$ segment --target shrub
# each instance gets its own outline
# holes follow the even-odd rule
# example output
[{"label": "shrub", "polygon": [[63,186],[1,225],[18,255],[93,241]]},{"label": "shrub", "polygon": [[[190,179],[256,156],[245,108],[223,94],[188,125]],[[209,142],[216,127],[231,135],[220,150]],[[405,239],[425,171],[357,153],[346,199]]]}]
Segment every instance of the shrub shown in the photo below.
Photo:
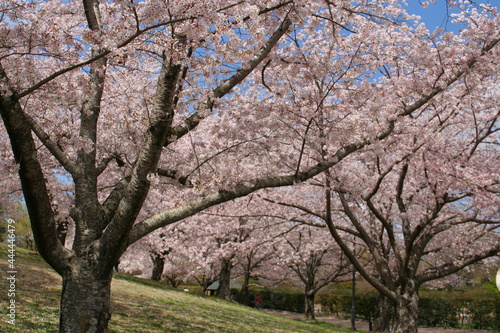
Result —
[{"label": "shrub", "polygon": [[451,299],[447,299],[428,297],[421,297],[419,304],[419,321],[420,325],[431,326],[459,327],[459,319],[458,312],[460,308],[459,304]]},{"label": "shrub", "polygon": [[[255,296],[259,295],[262,299],[263,302],[262,305],[263,308],[286,311],[301,313],[305,313],[305,303],[304,294],[295,292],[287,292],[280,290],[261,289],[263,290],[256,290],[248,291],[255,295]],[[241,292],[237,292],[234,296],[235,300],[242,304],[246,304],[245,296]]]},{"label": "shrub", "polygon": [[[429,326],[460,327],[462,323],[460,319],[459,313],[464,312],[468,315],[468,321],[462,324],[474,329],[489,329],[500,330],[500,298],[492,296],[486,296],[480,297],[475,293],[469,295],[455,294],[452,292],[425,292],[420,296],[419,311],[419,321],[420,325]],[[317,297],[324,312],[338,316],[349,316],[351,309],[351,295],[322,294]],[[356,295],[356,312],[357,316],[372,319],[377,315],[377,293],[364,293]]]},{"label": "shrub", "polygon": [[318,295],[318,299],[322,307],[322,311],[326,313],[331,314],[338,316],[346,315],[346,314],[350,313],[351,301],[350,296],[343,295],[321,294],[323,295]]},{"label": "shrub", "polygon": [[500,329],[500,315],[499,311],[500,305],[500,299],[494,299],[485,298],[481,299],[475,299],[469,300],[468,308],[470,312],[471,316],[471,328],[476,329]]},{"label": "shrub", "polygon": [[289,293],[267,290],[260,292],[263,302],[263,307],[271,309],[296,312],[299,313],[304,313],[305,309],[305,301],[303,293]]}]

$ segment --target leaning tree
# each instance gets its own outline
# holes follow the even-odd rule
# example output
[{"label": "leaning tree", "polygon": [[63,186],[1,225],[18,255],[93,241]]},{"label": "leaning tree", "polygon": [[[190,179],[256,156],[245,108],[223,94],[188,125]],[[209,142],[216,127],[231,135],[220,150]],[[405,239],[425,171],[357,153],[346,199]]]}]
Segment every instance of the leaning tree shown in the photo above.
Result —
[{"label": "leaning tree", "polygon": [[[498,55],[498,19],[491,10],[474,11],[470,26],[460,36],[445,34],[440,45],[394,1],[306,1],[302,0],[222,1],[69,1],[51,0],[28,1],[6,0],[0,6],[0,112],[3,121],[0,137],[3,148],[2,171],[19,174],[20,186],[13,175],[2,188],[22,188],[38,252],[63,278],[60,321],[60,332],[106,331],[110,317],[110,284],[114,264],[128,246],[157,229],[193,215],[204,209],[265,188],[291,185],[305,181],[333,167],[349,155],[377,141],[389,138],[399,122],[423,112],[437,96],[454,104],[456,93],[472,81],[490,74]],[[310,134],[327,123],[329,127],[328,154],[323,160],[314,154],[322,140],[309,141]],[[73,226],[69,238],[61,242],[56,229],[61,217]],[[400,73],[380,82],[380,71]],[[317,122],[320,111],[329,113],[322,125]]]}]

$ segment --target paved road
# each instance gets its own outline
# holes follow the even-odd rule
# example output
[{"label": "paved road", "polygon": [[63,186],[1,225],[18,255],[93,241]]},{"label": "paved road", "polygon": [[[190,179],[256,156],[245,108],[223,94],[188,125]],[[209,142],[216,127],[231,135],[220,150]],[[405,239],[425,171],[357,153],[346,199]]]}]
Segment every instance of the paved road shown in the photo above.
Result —
[{"label": "paved road", "polygon": [[[496,331],[483,330],[463,329],[448,328],[427,327],[419,327],[418,333],[492,333]],[[328,322],[333,324],[339,327],[351,328],[351,320],[347,319],[332,317],[326,317],[318,316],[315,320],[321,321]],[[356,321],[356,329],[365,331],[369,331],[369,325],[367,321],[358,319]]]},{"label": "paved road", "polygon": [[[419,327],[419,333],[493,333],[496,331],[484,330],[462,329],[447,328],[425,327]],[[351,328],[351,320],[349,319],[327,316],[316,316],[316,320],[331,323],[338,327],[345,328]],[[263,311],[277,315],[279,315],[295,319],[302,319],[304,318],[303,314],[294,313],[292,312],[263,309]],[[356,330],[369,331],[369,326],[368,321],[360,319],[356,319]]]}]

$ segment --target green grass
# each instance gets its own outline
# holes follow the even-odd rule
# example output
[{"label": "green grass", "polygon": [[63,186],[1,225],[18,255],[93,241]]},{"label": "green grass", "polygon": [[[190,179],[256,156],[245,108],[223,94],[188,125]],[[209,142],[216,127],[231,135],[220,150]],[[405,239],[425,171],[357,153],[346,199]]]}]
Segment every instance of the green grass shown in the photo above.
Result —
[{"label": "green grass", "polygon": [[[289,319],[265,313],[261,311],[211,297],[205,297],[168,289],[161,284],[121,275],[117,275],[112,282],[112,316],[108,331],[115,333],[130,332],[234,332],[242,333],[269,332],[302,332],[306,333],[323,332],[347,332],[351,330],[336,328],[330,324],[321,322]],[[34,253],[21,249],[17,249],[16,258],[16,325],[12,326],[6,323],[8,319],[6,306],[9,300],[7,293],[8,283],[5,276],[8,269],[6,244],[0,244],[0,269],[2,273],[0,301],[1,305],[0,332],[57,332],[59,316],[59,302],[61,291],[61,278]]]}]

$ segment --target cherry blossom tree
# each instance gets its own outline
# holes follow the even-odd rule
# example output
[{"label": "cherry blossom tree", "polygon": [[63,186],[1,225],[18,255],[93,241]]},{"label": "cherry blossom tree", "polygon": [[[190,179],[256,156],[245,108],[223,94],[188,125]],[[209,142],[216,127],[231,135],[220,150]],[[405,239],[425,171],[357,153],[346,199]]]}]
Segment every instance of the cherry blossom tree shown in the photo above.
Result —
[{"label": "cherry blossom tree", "polygon": [[273,269],[277,265],[274,245],[279,238],[280,234],[273,233],[274,229],[275,228],[269,227],[264,228],[260,227],[253,234],[251,238],[245,242],[244,247],[237,254],[237,261],[243,276],[243,281],[241,291],[241,299],[248,304],[249,298],[249,288],[251,279],[259,279],[268,277],[269,269]]},{"label": "cherry blossom tree", "polygon": [[155,235],[153,236],[157,241],[150,245],[149,255],[151,259],[152,265],[151,279],[155,281],[160,281],[163,275],[166,260],[168,255],[172,253],[173,248],[167,244],[166,233],[160,233],[160,235]]},{"label": "cherry blossom tree", "polygon": [[166,262],[163,275],[165,279],[169,282],[172,287],[176,288],[182,283],[187,281],[188,272],[185,264],[186,260],[181,260],[186,258],[181,255],[168,255]]},{"label": "cherry blossom tree", "polygon": [[[338,167],[325,171],[326,179],[325,208],[311,207],[310,202],[319,197],[317,192],[302,198],[309,203],[281,201],[281,205],[292,207],[323,221],[346,254],[367,281],[396,306],[396,315],[391,332],[416,332],[418,325],[418,290],[421,284],[452,274],[474,263],[499,253],[499,239],[497,230],[499,223],[498,166],[498,118],[497,87],[488,91],[485,87],[498,79],[491,65],[485,65],[483,74],[467,79],[453,91],[456,97],[444,100],[442,95],[431,101],[426,109],[398,123],[390,138],[373,144],[366,150],[361,150],[342,161]],[[323,103],[319,107],[317,132],[309,131],[308,141],[313,142],[316,136],[318,159],[326,160],[329,153],[330,127],[326,108]],[[367,271],[363,261],[351,251],[346,240],[346,233],[355,236],[368,247],[375,266],[375,271]],[[395,64],[383,68],[381,81],[390,82],[399,78],[404,69]],[[433,41],[437,47],[432,51],[443,57],[442,48],[452,35],[448,33]],[[478,12],[474,9],[465,14],[457,15],[457,21],[478,20]],[[317,92],[321,93],[321,82],[317,82]],[[313,220],[305,223],[317,225]],[[470,36],[468,31],[461,37]],[[336,193],[337,201],[331,196]]]},{"label": "cherry blossom tree", "polygon": [[161,229],[154,232],[147,237],[135,243],[122,255],[117,264],[121,271],[137,275],[140,271],[140,276],[144,278],[149,278],[155,281],[160,281],[164,273],[165,265],[169,257],[171,258],[174,247],[180,247],[177,243],[179,239],[173,235],[176,232],[165,227],[165,231]]},{"label": "cherry blossom tree", "polygon": [[[429,170],[415,170],[411,173],[420,180],[410,179],[408,159],[402,168],[388,167],[379,178],[373,178],[375,188],[351,189],[343,184],[369,184],[370,174],[363,182],[358,183],[362,171],[358,170],[355,176],[328,187],[321,199],[326,200],[326,207],[320,209],[289,202],[279,202],[283,206],[290,207],[314,217],[313,221],[301,218],[303,225],[328,227],[333,237],[364,278],[381,293],[381,304],[387,311],[392,303],[396,310],[390,332],[416,332],[418,327],[418,289],[425,283],[435,282],[473,264],[498,255],[500,251],[498,229],[500,222],[498,218],[498,197],[488,195],[491,209],[485,210],[477,189],[465,192],[456,188],[442,189],[442,174],[431,181]],[[349,241],[353,236],[369,250],[360,255],[355,253]],[[381,327],[387,327],[382,314],[377,320]],[[411,184],[415,186],[410,191]],[[408,211],[402,212],[403,207]]]},{"label": "cherry blossom tree", "polygon": [[343,254],[325,229],[311,228],[306,225],[301,225],[293,231],[288,234],[277,249],[278,255],[281,261],[281,265],[292,271],[292,274],[287,274],[291,281],[304,289],[305,303],[305,317],[309,319],[315,319],[315,297],[318,291],[332,282],[337,281],[351,272],[351,263]]},{"label": "cherry blossom tree", "polygon": [[220,270],[218,261],[212,259],[213,248],[207,245],[209,236],[201,232],[195,223],[190,223],[190,219],[157,230],[130,246],[120,259],[120,271],[159,281],[165,277],[174,287],[178,286],[181,282],[195,279],[202,288],[202,293],[212,283],[217,280]]},{"label": "cherry blossom tree", "polygon": [[[220,254],[221,258],[231,256],[231,274],[236,270],[234,277],[242,277],[243,281],[241,289],[240,300],[248,304],[249,299],[249,286],[251,278],[269,277],[268,270],[270,264],[273,268],[276,264],[276,246],[288,232],[293,231],[294,227],[281,217],[272,213],[272,207],[258,196],[251,195],[244,200],[235,200],[222,206],[207,212],[211,219],[218,220],[210,223],[219,229],[214,236],[219,250],[222,244],[225,249],[225,254]],[[221,270],[220,285],[229,286],[229,274]],[[200,214],[201,219],[206,214]],[[204,234],[204,239],[210,235]],[[211,252],[217,254],[218,250]],[[226,280],[223,282],[223,274]]]},{"label": "cherry blossom tree", "polygon": [[[200,267],[206,267],[202,270],[216,269],[219,283],[218,293],[221,298],[231,299],[230,284],[232,278],[238,278],[242,273],[244,280],[242,290],[244,294],[248,289],[248,284],[253,271],[272,255],[272,247],[268,245],[273,243],[278,236],[273,230],[275,223],[269,222],[269,216],[248,210],[249,203],[255,201],[252,196],[245,200],[238,200],[214,207],[185,220],[177,229],[183,239],[181,247],[173,246],[175,252],[189,253],[190,260],[195,268],[189,275],[194,276],[199,275]],[[233,269],[238,269],[235,275]]]},{"label": "cherry blossom tree", "polygon": [[162,276],[163,276],[164,267],[165,267],[166,256],[171,253],[171,252],[172,251],[167,249],[160,252],[150,252],[151,259],[153,263],[153,267],[151,277],[152,280],[156,281],[160,281]]},{"label": "cherry blossom tree", "polygon": [[[176,226],[172,228],[161,229],[151,234],[147,237],[136,243],[127,250],[122,257],[121,262],[121,270],[128,273],[141,272],[141,276],[156,281],[160,281],[165,278],[174,288],[189,278],[192,271],[194,263],[183,243],[188,239],[179,235],[179,230]],[[150,261],[143,258],[150,258]]]},{"label": "cherry blossom tree", "polygon": [[[354,200],[342,190],[337,192],[339,204],[335,209],[342,211],[353,225],[355,232],[369,249],[375,263],[376,273],[363,271],[364,267],[349,250],[327,212],[326,220],[333,236],[352,260],[364,278],[395,304],[396,314],[391,332],[416,332],[418,327],[418,289],[423,283],[444,277],[485,258],[497,255],[500,251],[498,232],[494,230],[499,227],[498,212],[481,212],[479,199],[469,202],[463,198],[469,194],[453,188],[440,186],[440,176],[427,184],[422,180],[409,179],[407,172],[412,169],[406,163],[396,174],[389,189],[374,191],[363,196],[361,200]],[[412,172],[430,175],[428,170],[416,168]],[[382,183],[385,176],[380,176],[378,182]]]},{"label": "cherry blossom tree", "polygon": [[[1,4],[0,29],[0,95],[2,170],[19,176],[2,179],[2,190],[17,191],[22,187],[38,252],[63,278],[60,323],[60,332],[106,331],[110,317],[110,283],[114,266],[127,247],[160,228],[182,220],[205,209],[266,188],[295,185],[338,165],[343,159],[376,142],[384,141],[403,129],[418,115],[433,109],[432,103],[454,106],[468,87],[497,72],[499,18],[494,9],[484,6],[463,16],[467,25],[460,35],[444,34],[439,42],[421,25],[412,23],[419,18],[407,15],[397,1],[259,1],[152,1],[133,2],[84,0],[71,2],[56,0],[20,1],[7,0]],[[69,236],[62,242],[56,229],[61,220],[70,224]],[[318,155],[318,147],[325,145],[328,155]],[[329,128],[322,136],[314,135],[320,128]],[[380,72],[392,74],[387,79],[379,80]],[[485,91],[494,91],[489,83]]]},{"label": "cherry blossom tree", "polygon": [[[418,290],[422,284],[446,277],[482,260],[496,256],[500,253],[499,216],[500,199],[498,189],[500,176],[496,167],[499,158],[491,144],[497,141],[495,131],[488,130],[491,123],[497,121],[498,114],[490,112],[492,107],[496,108],[491,102],[479,85],[479,95],[468,101],[456,104],[454,108],[438,109],[439,117],[432,113],[421,115],[431,128],[437,121],[436,132],[429,134],[432,139],[404,133],[411,140],[395,139],[390,146],[374,144],[357,158],[343,160],[346,166],[333,173],[326,171],[324,196],[319,194],[320,183],[309,184],[309,193],[303,190],[288,196],[289,202],[272,200],[282,206],[301,211],[301,217],[295,219],[311,226],[327,226],[333,237],[364,278],[378,290],[384,298],[395,305],[396,310],[391,332],[418,332]],[[354,237],[365,246],[374,265],[366,266],[366,261],[354,252],[348,240]],[[480,128],[490,134],[481,135],[479,130],[470,132],[469,128]],[[483,119],[488,126],[479,125],[478,119]],[[468,86],[470,94],[473,86]]]}]

